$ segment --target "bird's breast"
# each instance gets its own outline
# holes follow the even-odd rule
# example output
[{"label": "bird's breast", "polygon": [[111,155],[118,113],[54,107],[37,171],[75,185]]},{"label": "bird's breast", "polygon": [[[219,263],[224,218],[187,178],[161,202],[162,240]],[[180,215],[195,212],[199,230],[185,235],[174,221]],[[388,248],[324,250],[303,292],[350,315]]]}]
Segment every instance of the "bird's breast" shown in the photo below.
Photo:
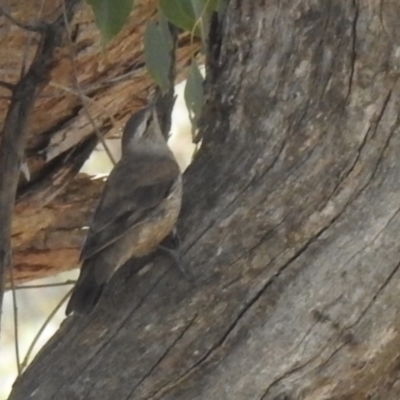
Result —
[{"label": "bird's breast", "polygon": [[178,218],[181,206],[182,194],[182,177],[180,174],[172,187],[168,195],[148,216],[145,221],[133,227],[125,236],[125,240],[130,241],[127,247],[131,249],[131,253],[127,259],[134,257],[140,257],[148,254],[155,249],[172,230],[174,227]]}]

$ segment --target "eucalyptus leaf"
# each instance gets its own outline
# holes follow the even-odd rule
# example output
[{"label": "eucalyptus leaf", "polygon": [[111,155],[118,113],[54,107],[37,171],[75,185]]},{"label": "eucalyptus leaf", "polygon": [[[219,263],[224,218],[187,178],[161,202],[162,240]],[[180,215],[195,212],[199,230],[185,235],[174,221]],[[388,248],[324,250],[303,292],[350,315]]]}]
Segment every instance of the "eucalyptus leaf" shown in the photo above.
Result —
[{"label": "eucalyptus leaf", "polygon": [[192,0],[159,0],[159,7],[163,15],[173,24],[182,29],[187,31],[191,31],[194,25],[196,20],[195,15],[191,6],[190,1]]},{"label": "eucalyptus leaf", "polygon": [[173,40],[169,26],[168,20],[160,13],[159,28],[167,44],[168,50],[171,51],[173,47]]},{"label": "eucalyptus leaf", "polygon": [[184,93],[185,102],[188,110],[190,119],[194,127],[197,127],[197,123],[200,115],[204,100],[204,91],[203,87],[204,79],[196,62],[193,60],[190,67],[187,81]]},{"label": "eucalyptus leaf", "polygon": [[208,30],[208,16],[204,10],[205,6],[203,0],[191,0],[191,3],[195,17],[196,22],[196,26],[200,33],[200,36],[204,45],[206,38]]},{"label": "eucalyptus leaf", "polygon": [[186,31],[192,32],[196,36],[200,36],[204,39],[207,34],[208,21],[210,14],[218,8],[218,0],[159,0],[159,6],[162,13],[172,24]]},{"label": "eucalyptus leaf", "polygon": [[92,7],[95,16],[96,24],[101,34],[103,41],[107,42],[119,33],[128,20],[133,6],[134,0],[87,0],[88,4]]},{"label": "eucalyptus leaf", "polygon": [[164,28],[166,27],[161,24],[157,24],[150,21],[147,25],[144,38],[144,55],[147,69],[154,80],[161,89],[163,94],[169,90],[171,83],[169,77],[171,62],[172,38],[169,30]]}]

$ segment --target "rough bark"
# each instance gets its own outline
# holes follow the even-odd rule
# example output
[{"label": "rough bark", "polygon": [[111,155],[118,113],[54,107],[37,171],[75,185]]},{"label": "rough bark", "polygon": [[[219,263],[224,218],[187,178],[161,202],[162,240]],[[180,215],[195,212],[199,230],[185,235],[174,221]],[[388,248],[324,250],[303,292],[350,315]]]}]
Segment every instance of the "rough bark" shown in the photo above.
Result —
[{"label": "rough bark", "polygon": [[397,1],[248,1],[230,0],[223,23],[214,29],[212,56],[209,66],[208,96],[202,123],[203,147],[185,175],[185,198],[180,223],[185,266],[196,277],[195,284],[186,281],[160,257],[155,257],[140,274],[131,274],[128,267],[113,280],[97,310],[88,318],[69,318],[16,384],[10,399],[231,399],[318,399],[398,399],[400,395],[398,313],[400,205],[400,138],[399,29],[400,7]]},{"label": "rough bark", "polygon": [[19,177],[27,139],[27,130],[28,120],[34,106],[35,99],[42,89],[50,80],[55,52],[60,45],[66,29],[71,21],[80,0],[70,0],[65,5],[63,14],[59,14],[55,21],[48,23],[39,23],[34,29],[40,31],[40,38],[32,61],[28,68],[24,68],[21,72],[21,79],[14,85],[7,82],[2,85],[10,89],[11,96],[1,135],[0,156],[0,280],[0,318],[1,315],[5,276],[7,272],[12,271],[11,248],[12,219],[18,186]]},{"label": "rough bark", "polygon": [[[28,116],[26,147],[24,159],[31,175],[28,183],[21,173],[12,226],[12,238],[14,274],[17,283],[52,275],[76,267],[80,248],[85,232],[81,228],[88,224],[94,206],[102,187],[101,182],[82,175],[69,187],[96,142],[94,129],[88,118],[82,105],[82,100],[75,84],[75,79],[79,81],[87,108],[100,131],[106,137],[117,137],[127,118],[145,103],[154,86],[146,71],[143,55],[142,37],[147,21],[156,17],[156,0],[137,0],[131,18],[120,34],[103,49],[90,8],[82,2],[70,26],[72,47],[66,37],[51,60],[51,79],[43,88]],[[23,61],[29,66],[40,41],[40,34],[22,29],[0,13],[0,81],[25,87],[20,78]],[[31,1],[28,6],[24,0],[12,0],[1,6],[22,24],[35,25],[39,21],[51,22],[62,15],[61,0],[41,1]],[[177,57],[177,70],[178,80],[184,77],[186,66],[200,46],[197,42],[192,43],[188,34],[180,36]],[[4,129],[3,123],[11,101],[9,88],[0,85],[0,129]],[[9,286],[9,273],[5,279]]]}]

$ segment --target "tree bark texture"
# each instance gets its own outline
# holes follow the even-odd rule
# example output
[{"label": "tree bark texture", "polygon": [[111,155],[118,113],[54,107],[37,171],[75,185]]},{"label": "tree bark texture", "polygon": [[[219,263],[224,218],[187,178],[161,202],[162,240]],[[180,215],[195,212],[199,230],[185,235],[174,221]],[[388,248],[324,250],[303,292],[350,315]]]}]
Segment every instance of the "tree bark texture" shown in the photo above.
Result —
[{"label": "tree bark texture", "polygon": [[[83,106],[83,102],[99,130],[107,138],[117,137],[127,119],[147,102],[147,97],[154,89],[154,84],[146,72],[143,54],[143,33],[148,21],[157,17],[156,0],[137,0],[129,22],[120,33],[103,49],[90,7],[83,2],[75,14],[70,29],[72,46],[65,31],[63,42],[52,59],[45,60],[52,64],[50,81],[46,83],[33,105],[26,124],[27,136],[24,160],[31,176],[28,182],[21,173],[12,225],[12,238],[14,274],[17,283],[52,275],[76,267],[80,248],[85,234],[81,227],[87,225],[104,181],[95,181],[86,176],[81,176],[71,184],[96,143],[95,131]],[[40,42],[40,34],[22,29],[0,13],[0,81],[10,85],[22,85],[20,80],[22,64],[29,66]],[[62,16],[62,0],[38,1],[11,0],[0,5],[22,24],[35,25],[39,21],[50,23]],[[183,79],[186,67],[200,47],[197,41],[191,41],[188,33],[180,36],[177,57],[177,74],[179,79]],[[12,102],[9,89],[0,84],[0,130],[4,129],[3,122]],[[81,94],[76,85],[77,79],[81,88]],[[7,273],[6,282],[10,279]]]},{"label": "tree bark texture", "polygon": [[222,23],[214,27],[208,71],[207,98],[202,121],[203,146],[185,176],[184,204],[179,226],[183,242],[183,263],[196,280],[190,284],[160,256],[155,256],[139,274],[131,273],[138,261],[123,269],[110,284],[98,308],[88,318],[69,317],[15,385],[11,399],[171,399],[289,400],[353,399],[396,400],[400,397],[399,369],[400,207],[400,67],[400,7],[398,1],[248,1],[230,0]]}]

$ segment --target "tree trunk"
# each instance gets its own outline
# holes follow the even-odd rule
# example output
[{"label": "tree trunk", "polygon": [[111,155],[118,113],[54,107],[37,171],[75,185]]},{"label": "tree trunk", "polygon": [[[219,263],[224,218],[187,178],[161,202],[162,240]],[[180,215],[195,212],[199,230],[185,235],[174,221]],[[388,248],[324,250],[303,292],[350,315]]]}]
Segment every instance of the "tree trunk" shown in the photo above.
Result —
[{"label": "tree trunk", "polygon": [[398,399],[400,395],[399,377],[398,288],[400,284],[400,161],[399,4],[396,0],[360,2],[352,1],[230,1],[222,22],[213,28],[211,52],[208,67],[207,100],[202,121],[203,146],[185,176],[184,205],[180,219],[180,230],[183,241],[183,262],[196,281],[188,283],[162,256],[155,256],[139,274],[132,273],[140,261],[132,262],[113,279],[97,309],[88,318],[69,317],[16,384],[10,399],[202,399],[257,400],[310,399]]}]

